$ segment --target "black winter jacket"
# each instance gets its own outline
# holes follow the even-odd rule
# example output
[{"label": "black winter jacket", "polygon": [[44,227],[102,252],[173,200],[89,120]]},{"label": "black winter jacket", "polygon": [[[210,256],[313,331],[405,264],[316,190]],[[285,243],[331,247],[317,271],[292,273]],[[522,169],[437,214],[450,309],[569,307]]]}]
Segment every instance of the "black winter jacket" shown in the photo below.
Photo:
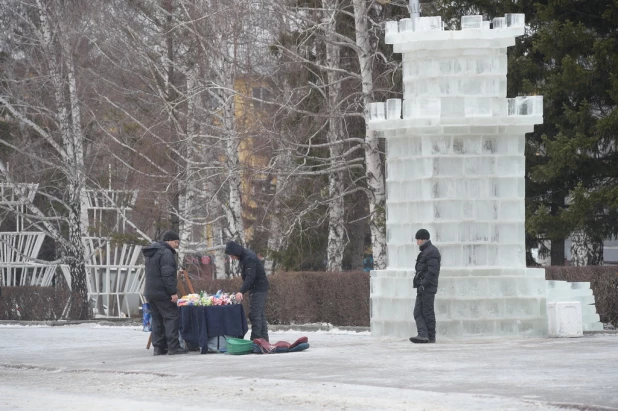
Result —
[{"label": "black winter jacket", "polygon": [[441,256],[438,249],[428,240],[420,246],[420,252],[417,258],[415,267],[416,273],[413,282],[413,286],[418,289],[417,293],[424,291],[435,294],[437,292],[438,284],[438,279],[440,270]]},{"label": "black winter jacket", "polygon": [[147,301],[160,300],[171,300],[171,296],[177,293],[177,265],[175,257],[176,252],[174,248],[164,242],[155,242],[149,246],[143,247],[142,251],[145,257],[145,273],[146,273],[144,294]]},{"label": "black winter jacket", "polygon": [[239,244],[234,242],[229,242],[226,246],[225,253],[231,255],[238,256],[242,272],[241,274],[243,281],[243,283],[239,291],[240,293],[251,292],[256,292],[267,291],[269,288],[269,282],[266,276],[265,270],[262,262],[253,251],[243,247]]}]

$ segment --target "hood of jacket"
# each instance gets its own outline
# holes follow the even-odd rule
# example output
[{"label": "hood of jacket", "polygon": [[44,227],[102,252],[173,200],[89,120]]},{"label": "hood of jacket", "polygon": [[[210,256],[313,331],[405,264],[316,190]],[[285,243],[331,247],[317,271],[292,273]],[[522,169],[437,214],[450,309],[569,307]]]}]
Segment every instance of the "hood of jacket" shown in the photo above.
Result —
[{"label": "hood of jacket", "polygon": [[176,252],[176,250],[165,242],[159,241],[160,242],[155,242],[148,246],[143,247],[142,249],[142,253],[143,253],[145,257],[151,257],[154,255],[161,249],[167,248],[171,250],[174,255]]},{"label": "hood of jacket", "polygon": [[242,255],[243,251],[243,247],[239,244],[233,241],[229,241],[226,245],[225,252],[225,254],[239,257]]}]

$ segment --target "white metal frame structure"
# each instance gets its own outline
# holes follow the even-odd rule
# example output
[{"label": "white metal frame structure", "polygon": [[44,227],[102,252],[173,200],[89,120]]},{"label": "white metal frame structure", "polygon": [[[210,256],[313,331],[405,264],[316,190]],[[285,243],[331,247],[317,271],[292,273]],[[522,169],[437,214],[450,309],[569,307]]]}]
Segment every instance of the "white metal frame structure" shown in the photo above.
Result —
[{"label": "white metal frame structure", "polygon": [[3,284],[7,286],[50,286],[52,282],[57,266],[56,264],[46,265],[48,264],[26,263],[4,263],[0,265],[0,277]]},{"label": "white metal frame structure", "polygon": [[138,190],[120,190],[102,189],[100,190],[85,190],[86,209],[93,211],[93,221],[102,224],[103,220],[103,213],[107,211],[116,211],[116,220],[118,224],[122,223],[122,231],[126,230],[126,212],[132,209],[136,202]]},{"label": "white metal frame structure", "polygon": [[[112,239],[103,237],[82,237],[85,249],[87,284],[89,296],[95,301],[98,316],[118,317],[131,316],[132,306],[141,301],[145,279],[144,274],[144,265],[137,264],[141,254],[141,246],[130,244],[114,244]],[[89,213],[89,220],[102,227],[104,212],[116,211],[116,225],[119,232],[124,232],[126,228],[126,212],[131,210],[136,202],[138,190],[121,190],[101,189],[99,190],[85,190],[84,198],[87,203],[83,205],[88,211],[92,210],[92,214]],[[63,266],[62,270],[68,284],[71,284],[68,267]]]},{"label": "white metal frame structure", "polygon": [[[4,183],[0,183],[0,204],[12,208],[16,208],[16,232],[22,231],[24,227],[23,220],[23,216],[25,209],[27,203],[33,201],[38,189],[38,184],[33,183],[29,184],[22,183],[16,184]],[[16,190],[20,191],[19,194]]]},{"label": "white metal frame structure", "polygon": [[[141,300],[145,278],[144,265],[108,265],[104,266],[87,264],[86,269],[88,294],[96,303],[96,308],[99,316],[120,317],[124,314],[130,316],[132,309],[132,302]],[[68,284],[71,284],[69,269],[67,265],[61,265],[62,271]]]},{"label": "white metal frame structure", "polygon": [[[113,244],[109,238],[84,237],[83,242],[85,247],[87,284],[89,296],[96,301],[98,312],[106,316],[115,316],[130,315],[132,302],[141,300],[144,283],[144,266],[137,263],[141,252],[141,247],[128,244]],[[0,286],[23,286],[27,285],[46,286],[51,285],[57,266],[56,264],[41,264],[35,262],[44,240],[46,233],[21,231],[25,228],[23,216],[28,203],[33,201],[39,184],[14,184],[0,183],[0,204],[16,210],[16,232],[0,232]],[[92,219],[102,225],[104,212],[115,211],[118,230],[124,233],[126,218],[125,212],[133,207],[137,198],[137,191],[105,190],[85,190],[83,207],[93,211]],[[70,289],[71,279],[67,265],[61,265],[61,270]]]},{"label": "white metal frame structure", "polygon": [[8,263],[27,262],[37,257],[45,237],[45,233],[41,232],[2,232],[0,235],[0,260],[4,263]]},{"label": "white metal frame structure", "polygon": [[41,264],[35,262],[37,258],[46,234],[42,232],[21,231],[25,228],[23,216],[28,202],[33,202],[39,184],[16,184],[0,183],[0,204],[16,210],[16,232],[0,232],[0,285],[7,286],[50,286],[58,264]]},{"label": "white metal frame structure", "polygon": [[[87,284],[89,296],[96,301],[96,307],[99,315],[115,317],[122,316],[121,312],[129,317],[131,310],[131,296],[135,296],[134,300],[139,300],[143,291],[144,281],[144,266],[137,263],[141,252],[141,246],[130,244],[113,244],[111,239],[92,237],[84,237],[83,241],[85,249]],[[71,281],[68,266],[63,265],[62,270],[65,278],[70,287]]]}]

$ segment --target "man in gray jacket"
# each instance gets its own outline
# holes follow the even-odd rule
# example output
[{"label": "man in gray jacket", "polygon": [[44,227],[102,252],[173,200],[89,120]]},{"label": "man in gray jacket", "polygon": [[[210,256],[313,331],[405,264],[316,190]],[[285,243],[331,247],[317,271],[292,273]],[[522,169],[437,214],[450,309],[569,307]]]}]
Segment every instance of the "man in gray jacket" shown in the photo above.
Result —
[{"label": "man in gray jacket", "polygon": [[150,306],[152,321],[152,342],[154,349],[154,355],[175,354],[184,354],[188,352],[179,345],[179,310],[177,306],[177,265],[175,255],[180,243],[178,235],[173,231],[167,231],[163,236],[162,241],[155,242],[148,246],[144,247],[142,251],[145,257],[145,270],[146,274],[144,295]]},{"label": "man in gray jacket", "polygon": [[435,343],[436,331],[436,322],[434,308],[435,295],[437,291],[441,260],[441,256],[438,250],[431,242],[429,232],[425,229],[419,229],[416,234],[415,237],[420,250],[415,267],[416,273],[413,282],[413,287],[417,289],[417,295],[414,310],[414,316],[416,323],[418,336],[409,338],[412,343]]}]

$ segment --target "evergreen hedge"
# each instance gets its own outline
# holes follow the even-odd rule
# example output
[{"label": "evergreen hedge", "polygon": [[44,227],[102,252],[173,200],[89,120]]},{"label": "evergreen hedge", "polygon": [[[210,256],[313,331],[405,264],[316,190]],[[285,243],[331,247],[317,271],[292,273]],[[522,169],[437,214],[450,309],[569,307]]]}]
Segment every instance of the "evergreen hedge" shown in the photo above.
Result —
[{"label": "evergreen hedge", "polygon": [[65,288],[57,287],[19,286],[17,287],[2,287],[0,298],[0,320],[39,321],[51,321],[61,319],[62,312],[71,292]]},{"label": "evergreen hedge", "polygon": [[[369,326],[370,318],[370,289],[369,272],[293,272],[276,274],[269,277],[270,287],[266,308],[266,317],[269,323],[285,325],[291,324],[328,323],[337,326]],[[42,321],[59,319],[69,294],[68,290],[58,287],[3,287],[0,299],[0,320]],[[585,282],[590,282],[595,297],[596,307],[602,321],[618,325],[618,266],[546,267],[546,279]],[[220,289],[226,292],[236,292],[241,286],[241,278],[222,280],[192,280],[195,292],[204,291],[211,294]],[[248,298],[243,303],[248,314]]]},{"label": "evergreen hedge", "polygon": [[[289,324],[328,323],[338,326],[369,326],[370,313],[369,286],[369,273],[361,271],[355,272],[306,272],[280,273],[269,276],[270,288],[265,313],[267,321],[271,324]],[[202,290],[209,293],[213,293],[220,289],[226,292],[236,292],[240,287],[241,281],[240,277],[228,280],[200,281],[193,281],[195,290]],[[243,302],[245,310],[248,314],[248,300],[246,297]]]}]

